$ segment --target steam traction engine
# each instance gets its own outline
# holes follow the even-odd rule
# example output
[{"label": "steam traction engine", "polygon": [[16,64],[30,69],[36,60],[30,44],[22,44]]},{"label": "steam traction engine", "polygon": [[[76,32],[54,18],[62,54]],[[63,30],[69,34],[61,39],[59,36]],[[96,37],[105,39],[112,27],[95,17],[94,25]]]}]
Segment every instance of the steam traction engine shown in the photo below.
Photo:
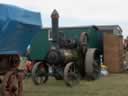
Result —
[{"label": "steam traction engine", "polygon": [[32,70],[32,79],[33,81],[36,85],[45,83],[48,79],[49,74],[50,75],[54,76],[57,80],[64,79],[66,85],[71,86],[78,84],[80,79],[85,79],[85,78],[90,80],[94,79],[93,80],[97,78],[100,73],[100,64],[99,59],[100,61],[99,55],[100,55],[98,50],[94,48],[91,49],[87,48],[88,39],[88,35],[86,32],[82,32],[80,36],[79,40],[78,40],[74,38],[66,38],[65,34],[61,32],[58,32],[58,20],[59,16],[56,10],[54,10],[51,16],[52,20],[52,34],[53,38],[51,46],[49,49],[48,53],[47,53],[45,58],[40,61],[36,62]]}]

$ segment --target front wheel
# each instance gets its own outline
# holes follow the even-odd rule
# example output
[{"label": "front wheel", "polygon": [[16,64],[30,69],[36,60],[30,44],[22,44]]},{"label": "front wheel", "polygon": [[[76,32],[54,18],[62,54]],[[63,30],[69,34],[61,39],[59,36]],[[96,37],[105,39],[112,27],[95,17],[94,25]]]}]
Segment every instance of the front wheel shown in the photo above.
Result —
[{"label": "front wheel", "polygon": [[46,82],[48,79],[48,69],[45,63],[44,65],[42,62],[38,62],[34,64],[32,71],[32,80],[36,86],[37,85],[38,85],[46,83]]},{"label": "front wheel", "polygon": [[66,66],[64,70],[64,80],[67,86],[71,87],[75,85],[79,84],[80,78],[80,77],[79,73],[78,68],[74,62],[68,62],[70,63],[66,64]]}]

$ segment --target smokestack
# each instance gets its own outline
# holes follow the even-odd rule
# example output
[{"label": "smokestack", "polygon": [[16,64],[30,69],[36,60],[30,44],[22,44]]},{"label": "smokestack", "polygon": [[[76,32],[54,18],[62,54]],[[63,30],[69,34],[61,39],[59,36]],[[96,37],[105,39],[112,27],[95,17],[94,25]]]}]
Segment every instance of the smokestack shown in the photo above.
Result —
[{"label": "smokestack", "polygon": [[52,34],[53,42],[58,43],[59,42],[58,38],[59,40],[58,34],[59,36],[58,30],[58,26],[59,16],[58,12],[54,9],[51,15],[52,23]]}]

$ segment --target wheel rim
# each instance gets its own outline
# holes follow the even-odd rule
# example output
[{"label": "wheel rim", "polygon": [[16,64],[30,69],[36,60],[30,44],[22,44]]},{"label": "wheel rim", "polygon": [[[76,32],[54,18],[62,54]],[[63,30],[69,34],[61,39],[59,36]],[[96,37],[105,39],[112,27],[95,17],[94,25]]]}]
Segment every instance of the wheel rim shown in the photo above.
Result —
[{"label": "wheel rim", "polygon": [[21,91],[20,88],[21,90],[20,86],[21,88],[20,84],[20,80],[18,80],[18,78],[15,72],[11,71],[12,72],[8,72],[5,76],[2,83],[3,87],[2,85],[3,92],[3,96],[21,96]]},{"label": "wheel rim", "polygon": [[87,76],[86,76],[88,80],[94,80],[98,78],[99,77],[101,68],[100,63],[100,56],[99,51],[94,48],[93,50],[93,48],[91,49],[92,48],[88,49],[88,50],[85,57],[85,67],[86,71],[85,69],[86,73]]},{"label": "wheel rim", "polygon": [[48,79],[48,71],[46,66],[40,62],[37,62],[34,67],[32,71],[32,79],[34,83],[34,84],[39,85],[40,84],[44,84]]},{"label": "wheel rim", "polygon": [[38,83],[40,83],[40,84],[44,82],[45,78],[45,74],[46,76],[45,72],[46,74],[45,68],[39,66],[38,69],[37,71],[36,69],[37,78],[36,78]]},{"label": "wheel rim", "polygon": [[68,63],[65,68],[64,73],[64,78],[66,85],[71,87],[77,85],[79,82],[79,75],[77,74],[79,74],[77,69],[76,68],[75,64],[72,62],[70,63]]}]

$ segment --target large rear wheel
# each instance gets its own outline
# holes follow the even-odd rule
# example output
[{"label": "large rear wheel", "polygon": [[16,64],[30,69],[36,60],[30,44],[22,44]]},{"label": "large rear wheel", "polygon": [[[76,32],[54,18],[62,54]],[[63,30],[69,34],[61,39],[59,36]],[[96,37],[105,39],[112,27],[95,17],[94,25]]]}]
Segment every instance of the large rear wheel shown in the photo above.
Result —
[{"label": "large rear wheel", "polygon": [[101,69],[100,60],[100,55],[99,51],[95,48],[89,48],[87,51],[85,58],[84,64],[85,62],[85,68],[86,76],[87,80],[94,80],[98,78],[100,74]]},{"label": "large rear wheel", "polygon": [[66,64],[66,66],[64,70],[64,80],[66,84],[66,85],[71,87],[75,85],[79,84],[80,77],[79,72],[77,65],[73,62],[68,62],[70,63]]}]

